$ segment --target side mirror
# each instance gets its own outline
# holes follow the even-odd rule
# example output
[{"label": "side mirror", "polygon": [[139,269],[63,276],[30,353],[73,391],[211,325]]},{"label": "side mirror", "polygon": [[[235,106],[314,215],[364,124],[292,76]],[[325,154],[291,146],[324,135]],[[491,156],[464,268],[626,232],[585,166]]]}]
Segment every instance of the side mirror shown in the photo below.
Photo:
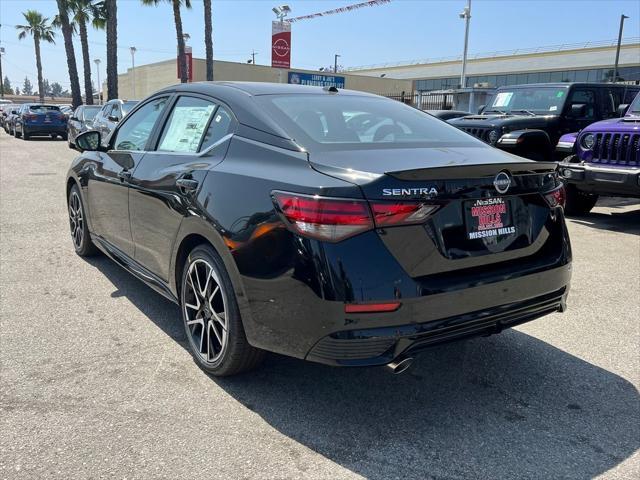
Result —
[{"label": "side mirror", "polygon": [[118,123],[120,119],[118,117],[110,115],[109,117],[108,115],[108,120],[114,122]]},{"label": "side mirror", "polygon": [[77,136],[75,140],[75,144],[79,151],[97,151],[101,150],[101,136],[100,132],[93,130],[84,132]]},{"label": "side mirror", "polygon": [[75,121],[79,121],[79,120],[76,116],[72,116],[68,119]]},{"label": "side mirror", "polygon": [[629,106],[629,104],[620,104],[618,107],[617,111],[617,115],[620,117],[623,117],[626,113],[627,110]]},{"label": "side mirror", "polygon": [[11,114],[15,114],[16,115],[18,114],[18,110],[11,110]]},{"label": "side mirror", "polygon": [[576,118],[584,118],[586,115],[586,109],[587,105],[582,103],[571,104],[570,116]]},{"label": "side mirror", "polygon": [[482,113],[484,110],[486,106],[485,104],[481,105],[480,105],[477,111],[478,114],[482,114]]}]

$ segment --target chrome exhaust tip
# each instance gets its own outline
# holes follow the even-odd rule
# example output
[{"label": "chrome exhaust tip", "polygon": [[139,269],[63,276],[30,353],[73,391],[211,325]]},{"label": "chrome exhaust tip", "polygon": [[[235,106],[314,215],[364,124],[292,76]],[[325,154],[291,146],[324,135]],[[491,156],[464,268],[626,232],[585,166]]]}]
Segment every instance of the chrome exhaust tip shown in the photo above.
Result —
[{"label": "chrome exhaust tip", "polygon": [[412,357],[405,357],[389,363],[385,366],[394,374],[400,374],[404,372],[409,369],[413,362],[414,358]]}]

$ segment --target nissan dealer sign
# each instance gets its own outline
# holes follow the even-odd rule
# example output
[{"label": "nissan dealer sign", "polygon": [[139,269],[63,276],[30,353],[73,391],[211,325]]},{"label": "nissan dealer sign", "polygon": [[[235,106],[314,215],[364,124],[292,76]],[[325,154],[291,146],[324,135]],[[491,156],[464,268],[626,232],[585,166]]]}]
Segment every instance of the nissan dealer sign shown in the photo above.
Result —
[{"label": "nissan dealer sign", "polygon": [[290,22],[272,21],[272,61],[271,66],[275,68],[290,68],[291,46],[291,26]]}]

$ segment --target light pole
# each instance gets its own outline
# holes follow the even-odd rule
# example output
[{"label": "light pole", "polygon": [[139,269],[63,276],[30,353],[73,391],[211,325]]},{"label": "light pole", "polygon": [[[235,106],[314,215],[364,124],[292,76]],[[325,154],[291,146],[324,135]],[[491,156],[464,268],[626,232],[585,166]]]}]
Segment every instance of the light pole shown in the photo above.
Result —
[{"label": "light pole", "polygon": [[465,33],[463,54],[462,63],[462,68],[460,84],[461,89],[466,87],[466,67],[467,61],[468,41],[469,29],[471,14],[471,0],[467,0],[467,5],[459,15],[460,18],[465,20]]},{"label": "light pole", "polygon": [[100,82],[100,66],[101,60],[97,58],[93,60],[96,65],[97,76],[98,88],[98,104],[102,106],[102,86]]},{"label": "light pole", "polygon": [[4,90],[4,78],[2,74],[2,56],[4,55],[5,51],[4,47],[0,47],[0,98],[4,98],[5,93]]},{"label": "light pole", "polygon": [[133,87],[132,89],[133,93],[133,99],[137,98],[136,95],[136,85],[135,64],[135,59],[134,57],[137,50],[135,46],[131,46],[130,48],[132,63],[132,77],[133,83],[132,81]]},{"label": "light pole", "polygon": [[619,34],[618,39],[616,52],[614,70],[613,75],[612,82],[616,82],[618,75],[618,67],[620,50],[623,31],[624,21],[625,19],[630,18],[622,13],[620,20]]},{"label": "light pole", "polygon": [[334,73],[337,73],[337,68],[338,66],[337,61],[338,63],[338,58],[342,56],[338,54],[335,54],[334,57]]},{"label": "light pole", "polygon": [[289,5],[280,5],[282,6],[273,7],[272,10],[280,22],[284,22],[285,17],[291,12],[291,9]]}]

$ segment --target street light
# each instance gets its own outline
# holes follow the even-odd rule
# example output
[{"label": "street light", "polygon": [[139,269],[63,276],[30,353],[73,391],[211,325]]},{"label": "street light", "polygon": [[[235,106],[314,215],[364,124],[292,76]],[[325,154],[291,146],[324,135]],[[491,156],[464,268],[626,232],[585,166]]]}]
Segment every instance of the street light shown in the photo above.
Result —
[{"label": "street light", "polygon": [[616,82],[618,75],[618,67],[620,50],[623,31],[624,21],[625,19],[630,18],[622,13],[620,20],[619,34],[618,39],[616,52],[614,69],[612,82]]},{"label": "street light", "polygon": [[134,56],[137,50],[135,46],[131,46],[130,48],[132,63],[132,67],[133,89],[132,87],[133,93],[133,99],[137,98],[136,95],[136,86],[135,65],[135,61]]},{"label": "street light", "polygon": [[460,84],[461,88],[466,88],[466,65],[467,61],[468,41],[469,29],[471,14],[471,0],[468,0],[467,5],[459,15],[460,18],[465,20],[465,31],[464,46],[462,62],[462,68]]},{"label": "street light", "polygon": [[4,47],[0,47],[0,98],[4,98],[5,95],[4,90],[4,78],[2,74],[2,57],[5,53],[5,49]]},{"label": "street light", "polygon": [[96,65],[97,76],[98,88],[98,104],[101,105],[102,103],[102,86],[100,82],[100,66],[101,60],[97,58],[93,60]]},{"label": "street light", "polygon": [[291,10],[290,6],[285,4],[277,7],[273,7],[272,10],[280,21],[281,22],[283,22],[285,17],[291,12]]},{"label": "street light", "polygon": [[334,56],[334,73],[337,73],[337,69],[338,65],[337,62],[339,57],[342,55],[336,54]]}]

